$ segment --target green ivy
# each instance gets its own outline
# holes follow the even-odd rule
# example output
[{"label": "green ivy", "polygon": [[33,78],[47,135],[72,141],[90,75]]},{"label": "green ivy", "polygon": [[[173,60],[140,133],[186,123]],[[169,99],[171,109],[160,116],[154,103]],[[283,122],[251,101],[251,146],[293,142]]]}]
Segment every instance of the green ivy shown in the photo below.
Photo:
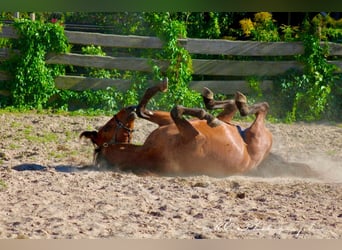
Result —
[{"label": "green ivy", "polygon": [[[97,78],[118,78],[120,75],[117,70],[113,70],[99,69],[97,68],[85,67],[87,76]],[[102,50],[101,46],[88,45],[90,46],[86,46],[82,47],[82,53],[84,54],[91,55],[106,56],[106,53]]]},{"label": "green ivy", "polygon": [[[170,110],[175,104],[187,106],[195,106],[197,107],[202,105],[201,100],[201,96],[196,92],[189,88],[189,84],[192,78],[192,60],[189,52],[178,44],[178,38],[186,38],[186,25],[181,21],[173,20],[168,12],[164,13],[147,13],[146,18],[149,22],[159,38],[161,38],[164,42],[163,51],[158,55],[160,59],[168,60],[170,64],[165,74],[169,80],[169,90],[160,98],[156,104],[158,108]],[[161,70],[156,66],[154,66],[156,78],[162,78]]]},{"label": "green ivy", "polygon": [[19,108],[34,109],[41,109],[47,107],[48,102],[51,97],[58,92],[54,84],[54,77],[64,73],[64,66],[58,65],[46,65],[45,60],[46,54],[50,52],[55,53],[59,53],[68,51],[69,47],[65,36],[63,27],[59,24],[45,23],[38,21],[34,21],[22,19],[16,19],[13,25],[17,31],[19,39],[13,39],[13,49],[19,50],[19,55],[12,58],[9,62],[8,69],[14,77],[14,80],[10,82],[9,86],[11,94],[11,99],[12,105]]},{"label": "green ivy", "polygon": [[[109,87],[102,90],[85,90],[81,91],[63,90],[59,92],[59,99],[55,102],[55,106],[60,109],[67,111],[83,110],[87,110],[87,113],[112,113],[117,111],[126,106],[138,103],[140,98],[146,89],[146,77],[143,73],[128,71],[120,72],[117,70],[100,69],[86,66],[84,74],[87,77],[114,79],[123,79],[130,80],[132,83],[129,89],[123,92],[114,87]],[[89,45],[89,46],[82,47],[82,53],[90,55],[107,56],[100,46]]]},{"label": "green ivy", "polygon": [[298,56],[298,60],[303,63],[304,67],[303,72],[297,72],[293,71],[289,72],[287,76],[282,78],[280,82],[282,97],[287,99],[290,105],[290,111],[287,112],[286,119],[289,122],[300,120],[311,121],[321,119],[323,113],[326,109],[328,104],[332,87],[336,79],[334,72],[336,70],[336,66],[328,63],[327,59],[328,53],[328,46],[321,47],[319,38],[311,33],[306,33],[302,39],[305,50],[303,55]]}]

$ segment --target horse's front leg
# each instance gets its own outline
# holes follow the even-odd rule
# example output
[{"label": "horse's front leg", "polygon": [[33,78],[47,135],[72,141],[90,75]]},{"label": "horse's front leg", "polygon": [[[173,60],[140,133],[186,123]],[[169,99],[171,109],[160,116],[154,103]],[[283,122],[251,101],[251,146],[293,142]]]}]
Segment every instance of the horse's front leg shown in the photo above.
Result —
[{"label": "horse's front leg", "polygon": [[166,92],[168,88],[168,78],[165,78],[162,82],[154,86],[147,89],[140,101],[136,109],[136,112],[139,117],[148,120],[161,126],[173,123],[173,121],[169,113],[170,112],[160,111],[151,111],[146,109],[146,105],[148,104],[149,100],[159,92]]},{"label": "horse's front leg", "polygon": [[236,92],[235,94],[235,98],[226,100],[220,101],[214,99],[214,93],[208,88],[204,87],[202,94],[203,101],[205,105],[208,110],[220,109],[224,109],[223,110],[217,117],[219,119],[228,123],[233,119],[233,117],[238,110],[242,116],[246,116],[249,112],[247,103],[247,99],[245,95],[244,95],[240,92]]},{"label": "horse's front leg", "polygon": [[145,119],[149,119],[150,116],[153,115],[153,112],[149,110],[146,109],[146,106],[150,99],[154,96],[159,92],[166,92],[168,87],[168,78],[165,78],[162,82],[156,85],[151,87],[146,90],[138,105],[136,109],[136,112],[138,116]]}]

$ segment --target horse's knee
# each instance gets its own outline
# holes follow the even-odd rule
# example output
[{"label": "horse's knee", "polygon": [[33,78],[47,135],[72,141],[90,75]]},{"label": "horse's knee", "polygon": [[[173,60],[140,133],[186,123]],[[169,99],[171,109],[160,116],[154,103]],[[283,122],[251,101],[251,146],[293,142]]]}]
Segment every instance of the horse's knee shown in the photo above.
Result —
[{"label": "horse's knee", "polygon": [[249,113],[252,114],[267,113],[269,109],[269,104],[267,102],[263,102],[261,103],[255,104],[250,107]]},{"label": "horse's knee", "polygon": [[175,105],[171,110],[170,112],[171,116],[174,121],[181,119],[182,119],[182,115],[184,111],[184,107],[179,105]]}]

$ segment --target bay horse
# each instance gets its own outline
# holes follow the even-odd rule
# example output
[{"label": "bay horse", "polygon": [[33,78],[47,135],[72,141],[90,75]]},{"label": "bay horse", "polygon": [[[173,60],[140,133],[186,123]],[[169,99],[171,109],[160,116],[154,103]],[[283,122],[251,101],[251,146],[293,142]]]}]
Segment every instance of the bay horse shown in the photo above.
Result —
[{"label": "bay horse", "polygon": [[[205,87],[202,96],[207,109],[224,109],[217,117],[200,108],[188,108],[178,105],[174,106],[170,112],[162,111],[152,111],[145,109],[148,102],[157,92],[165,92],[167,88],[167,78],[161,83],[147,89],[142,99],[136,107],[132,106],[123,109],[98,131],[85,131],[79,136],[88,138],[95,144],[95,163],[100,165],[104,162],[123,171],[131,171],[138,174],[149,174],[173,176],[178,175],[195,175],[226,176],[234,174],[243,173],[256,168],[269,154],[272,144],[272,135],[265,125],[265,118],[270,105],[265,102],[248,106],[246,97],[238,91],[235,95],[235,99],[220,101],[215,100],[212,91]],[[137,115],[160,126],[150,133],[142,145],[131,144],[130,142],[134,126],[134,119]],[[239,126],[232,124],[232,118],[237,111],[244,116],[255,113],[255,119],[248,129],[242,130]],[[185,114],[196,118],[188,120],[183,117]]]}]

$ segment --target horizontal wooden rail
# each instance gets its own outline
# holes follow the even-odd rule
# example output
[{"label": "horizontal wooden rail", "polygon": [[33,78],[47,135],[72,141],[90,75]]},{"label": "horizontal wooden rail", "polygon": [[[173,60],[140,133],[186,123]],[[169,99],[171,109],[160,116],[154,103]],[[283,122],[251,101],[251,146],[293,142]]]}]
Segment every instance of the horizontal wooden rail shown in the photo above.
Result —
[{"label": "horizontal wooden rail", "polygon": [[[245,76],[254,75],[258,76],[271,75],[275,75],[283,73],[292,68],[302,69],[301,63],[294,61],[243,61],[221,60],[215,60],[193,59],[193,75],[207,75],[222,76],[226,75],[237,76]],[[152,62],[160,67],[161,71],[165,71],[169,65],[169,61],[153,60],[145,58],[125,57],[93,56],[95,55],[84,55],[70,53],[66,54],[49,55],[46,59],[46,63],[51,64],[59,64],[108,69],[129,70],[147,72],[153,72]]]},{"label": "horizontal wooden rail", "polygon": [[[196,54],[226,55],[241,56],[284,56],[301,54],[305,51],[301,42],[268,42],[246,41],[235,41],[220,39],[205,39],[187,38],[185,39],[179,39],[179,43],[191,53]],[[75,44],[92,45],[90,44],[107,47],[132,48],[160,49],[163,47],[163,43],[158,37],[138,36],[131,36],[95,33],[71,31],[65,31],[69,43]],[[19,38],[12,26],[3,26],[0,33],[0,37],[7,38]],[[338,56],[342,55],[342,45],[335,43],[328,43],[330,51],[330,55],[334,56]],[[321,42],[322,46],[323,46],[327,43]]]},{"label": "horizontal wooden rail", "polygon": [[[109,87],[114,87],[120,91],[127,91],[131,87],[132,81],[128,80],[116,79],[102,79],[86,77],[76,76],[60,76],[55,79],[56,88],[61,89],[65,89],[77,91],[89,90],[97,90],[106,89]],[[249,93],[251,90],[247,81],[240,80],[236,80],[228,81],[222,80],[224,81],[191,81],[189,85],[191,89],[192,89],[202,93],[203,87],[208,87],[212,90],[217,93],[228,94],[232,94],[238,91],[245,93]],[[272,89],[272,81],[266,80],[260,83],[261,89],[265,91]],[[147,87],[150,86],[155,85],[158,81],[147,81]]]},{"label": "horizontal wooden rail", "polygon": [[[193,81],[189,84],[192,89],[201,92],[204,87],[209,87],[216,93],[231,94],[238,90],[247,93],[251,91],[248,82],[243,79],[249,76],[261,76],[265,79],[284,73],[290,69],[303,69],[303,65],[299,62],[294,60],[271,60],[275,56],[291,56],[303,54],[304,48],[302,42],[267,42],[245,41],[233,41],[221,39],[205,39],[187,38],[178,40],[179,44],[188,50],[190,54],[243,56],[249,60],[223,60],[193,59],[193,74],[209,76],[232,76],[242,80],[206,81]],[[153,72],[153,65],[159,66],[163,72],[167,70],[169,61],[137,57],[119,57],[86,55],[71,53],[63,54],[47,54],[45,63],[50,64],[75,65],[74,66],[147,72]],[[65,30],[69,44],[96,45],[104,47],[150,49],[163,49],[163,41],[156,37],[106,34],[85,32],[69,31]],[[56,88],[81,91],[87,89],[97,90],[114,87],[121,91],[126,91],[132,84],[130,80],[114,79],[101,79],[78,76],[60,76],[55,79]],[[0,32],[0,38],[19,39],[14,27],[4,25]],[[331,56],[342,56],[342,44],[328,43]],[[18,52],[5,48],[0,48],[0,63]],[[260,83],[261,90],[272,90],[272,81],[265,80]],[[335,65],[340,73],[342,70],[342,60],[332,60],[328,62]],[[0,81],[10,80],[11,76],[0,70]],[[8,91],[0,91],[0,95],[10,94]],[[148,81],[147,85],[154,85],[155,81]],[[260,60],[260,57],[267,58],[267,60]],[[322,47],[327,43],[322,42]]]}]

